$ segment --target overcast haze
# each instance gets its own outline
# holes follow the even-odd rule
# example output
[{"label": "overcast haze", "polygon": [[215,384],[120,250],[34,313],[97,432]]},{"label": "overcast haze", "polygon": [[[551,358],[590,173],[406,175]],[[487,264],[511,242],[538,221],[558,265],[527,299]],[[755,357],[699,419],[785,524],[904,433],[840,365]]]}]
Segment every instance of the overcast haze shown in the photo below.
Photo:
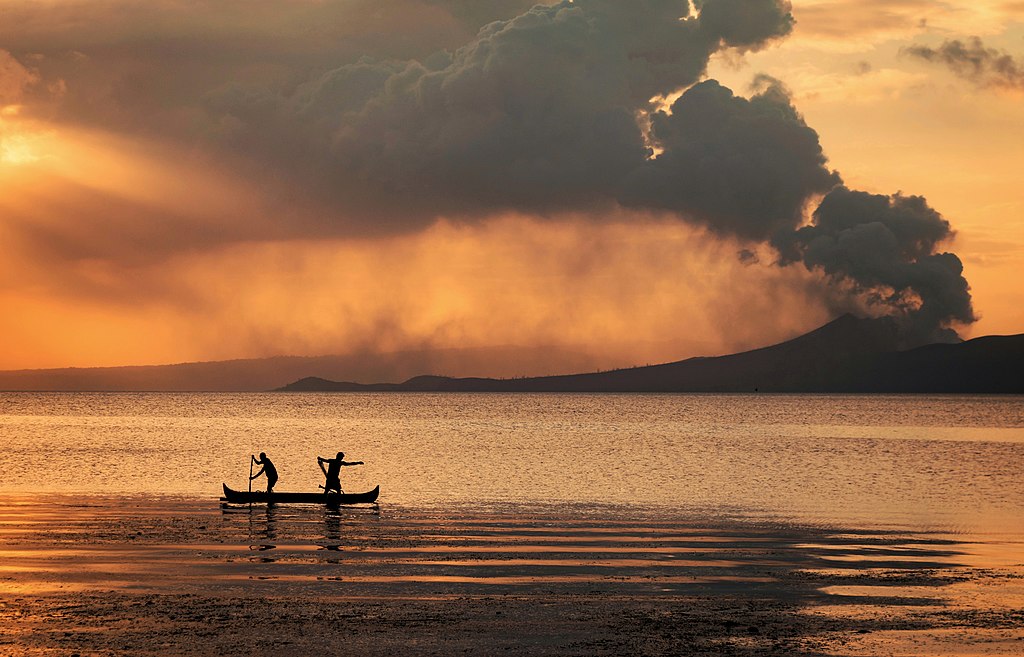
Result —
[{"label": "overcast haze", "polygon": [[608,366],[669,360],[761,346],[802,333],[844,312],[898,317],[909,343],[1024,330],[1024,204],[1018,188],[1024,145],[1024,4],[1008,2],[783,2],[779,0],[584,0],[556,3],[437,0],[298,2],[0,2],[0,297],[1,368],[142,364],[268,356],[360,353],[452,347],[557,346],[606,357]]}]

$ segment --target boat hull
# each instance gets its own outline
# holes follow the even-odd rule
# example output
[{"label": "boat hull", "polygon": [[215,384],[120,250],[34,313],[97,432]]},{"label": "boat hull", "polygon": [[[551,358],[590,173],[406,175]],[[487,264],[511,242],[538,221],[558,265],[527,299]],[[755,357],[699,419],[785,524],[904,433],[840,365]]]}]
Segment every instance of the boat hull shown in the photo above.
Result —
[{"label": "boat hull", "polygon": [[256,492],[236,491],[223,484],[224,496],[221,501],[232,503],[296,503],[319,504],[333,506],[376,502],[379,495],[379,485],[370,491],[359,493],[338,493],[332,492],[326,495],[322,492],[316,493],[290,492],[274,492],[269,494],[261,491]]}]

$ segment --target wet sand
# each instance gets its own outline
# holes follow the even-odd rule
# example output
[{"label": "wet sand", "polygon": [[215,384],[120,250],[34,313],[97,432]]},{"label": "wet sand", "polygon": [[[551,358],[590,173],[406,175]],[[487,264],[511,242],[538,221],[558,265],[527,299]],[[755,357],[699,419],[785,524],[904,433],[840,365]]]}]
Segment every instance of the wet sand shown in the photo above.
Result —
[{"label": "wet sand", "polygon": [[215,500],[97,497],[86,500],[10,496],[0,500],[0,655],[236,655],[541,654],[1015,655],[1024,653],[1024,548],[1019,531],[996,534],[909,531],[897,528],[826,527],[705,512],[674,513],[629,507],[505,505],[445,510],[388,506],[328,509],[300,506],[221,507]]}]

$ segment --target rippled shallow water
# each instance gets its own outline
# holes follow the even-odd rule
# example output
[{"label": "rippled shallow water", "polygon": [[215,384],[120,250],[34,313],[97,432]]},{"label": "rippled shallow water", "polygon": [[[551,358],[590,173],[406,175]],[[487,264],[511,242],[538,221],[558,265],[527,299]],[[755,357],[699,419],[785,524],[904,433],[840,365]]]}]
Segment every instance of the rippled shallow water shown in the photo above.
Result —
[{"label": "rippled shallow water", "polygon": [[0,393],[0,493],[78,492],[91,494],[166,495],[205,499],[218,498],[222,481],[237,489],[246,489],[250,454],[267,451],[281,472],[278,490],[315,490],[323,480],[314,458],[342,451],[367,465],[343,470],[343,483],[350,492],[381,486],[381,503],[420,506],[574,503],[623,504],[730,515],[915,528],[1021,529],[1024,508],[1024,397],[775,395],[230,394],[60,394]]},{"label": "rippled shallow water", "polygon": [[0,654],[179,654],[202,655],[247,654],[304,655],[331,651],[384,656],[401,652],[537,655],[585,654],[946,655],[1017,655],[1024,639],[1024,541],[1007,534],[904,531],[723,518],[634,505],[508,503],[422,508],[387,503],[330,509],[315,505],[226,505],[169,497],[18,495],[0,499]]}]

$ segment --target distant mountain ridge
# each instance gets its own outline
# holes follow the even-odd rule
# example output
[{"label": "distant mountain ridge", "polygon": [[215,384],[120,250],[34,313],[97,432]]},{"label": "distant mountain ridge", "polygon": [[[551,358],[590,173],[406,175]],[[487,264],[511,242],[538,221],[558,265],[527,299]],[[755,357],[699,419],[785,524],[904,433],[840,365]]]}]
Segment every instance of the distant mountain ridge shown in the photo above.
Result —
[{"label": "distant mountain ridge", "polygon": [[892,318],[863,319],[845,315],[813,331],[783,343],[736,354],[714,357],[699,357],[670,363],[593,373],[513,379],[459,378],[436,376],[418,376],[401,383],[362,384],[306,378],[279,389],[285,391],[508,392],[796,392],[1024,393],[1024,335],[983,337],[955,344],[933,344],[901,351],[899,328]]},{"label": "distant mountain ridge", "polygon": [[268,391],[300,378],[313,375],[326,378],[343,377],[350,380],[400,380],[425,372],[441,372],[455,376],[484,373],[495,376],[510,372],[518,374],[547,374],[565,370],[552,366],[555,362],[574,371],[586,371],[599,367],[602,361],[599,356],[567,347],[507,347],[409,350],[396,352],[303,357],[293,356],[141,366],[64,368],[0,371],[0,390],[13,391],[152,391],[175,392],[211,391],[235,392]]}]

